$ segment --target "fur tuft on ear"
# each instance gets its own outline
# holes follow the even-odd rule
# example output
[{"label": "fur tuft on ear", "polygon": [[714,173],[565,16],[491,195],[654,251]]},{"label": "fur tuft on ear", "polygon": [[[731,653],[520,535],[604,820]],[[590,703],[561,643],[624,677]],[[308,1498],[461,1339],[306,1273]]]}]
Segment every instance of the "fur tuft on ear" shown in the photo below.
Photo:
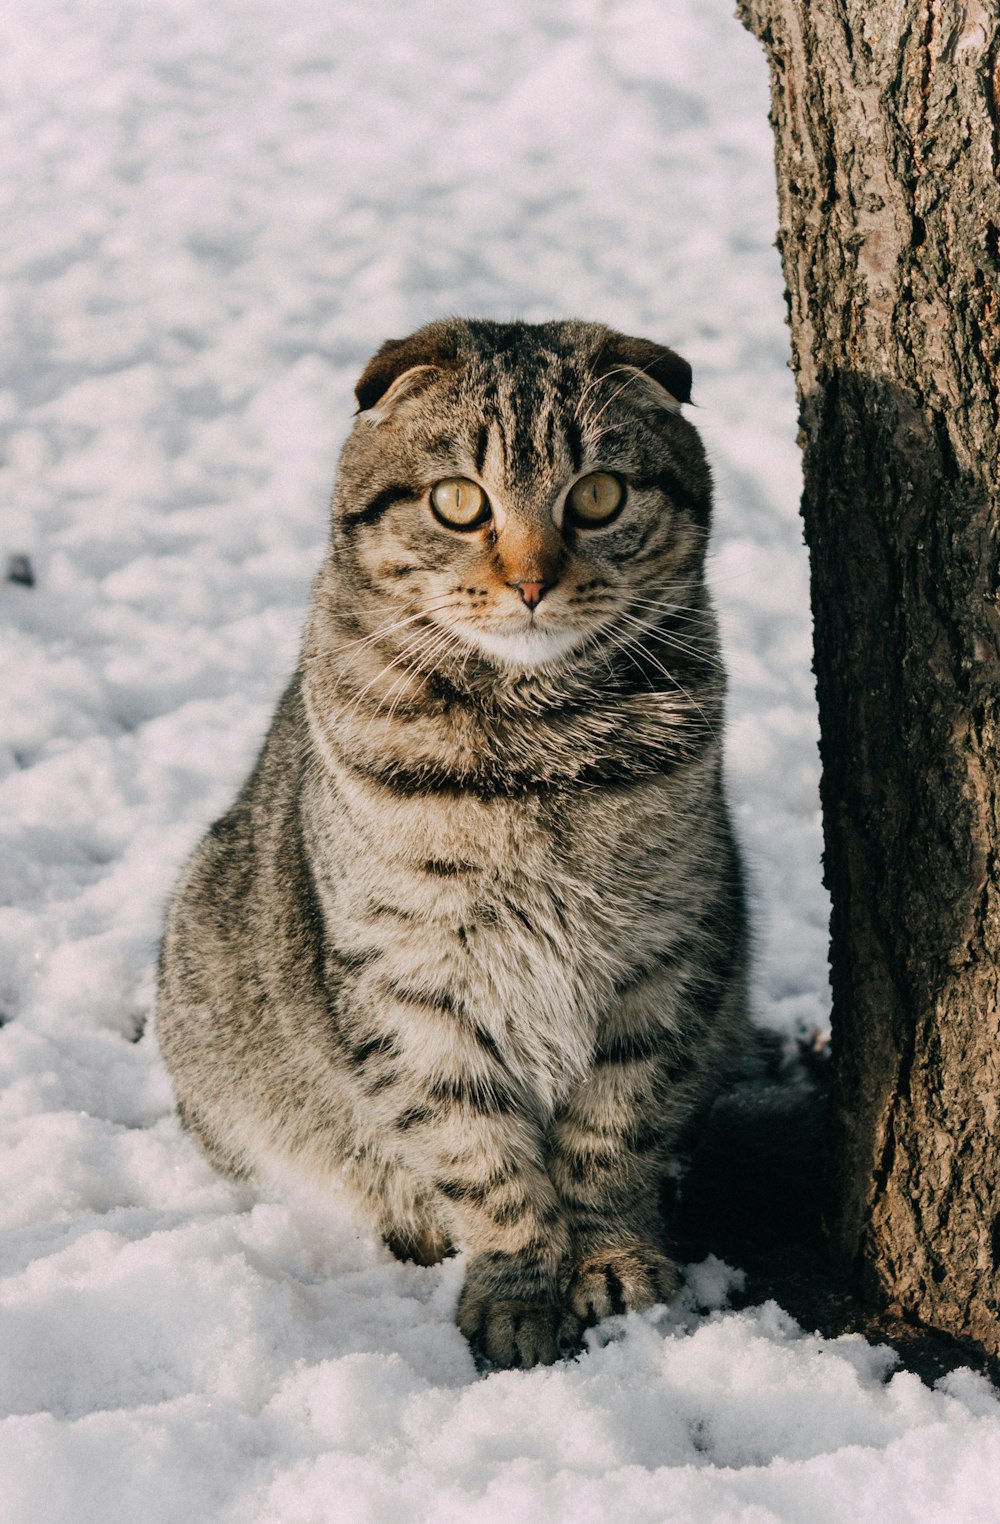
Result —
[{"label": "fur tuft on ear", "polygon": [[677,404],[688,403],[691,399],[692,370],[689,363],[669,348],[641,338],[632,337],[609,330],[594,359],[593,366],[597,374],[604,374],[621,367],[634,368],[661,386]]},{"label": "fur tuft on ear", "polygon": [[385,397],[390,388],[408,372],[419,372],[429,379],[431,371],[448,367],[456,359],[455,334],[448,323],[436,322],[424,326],[405,339],[385,341],[369,362],[355,388],[359,412],[367,412]]}]

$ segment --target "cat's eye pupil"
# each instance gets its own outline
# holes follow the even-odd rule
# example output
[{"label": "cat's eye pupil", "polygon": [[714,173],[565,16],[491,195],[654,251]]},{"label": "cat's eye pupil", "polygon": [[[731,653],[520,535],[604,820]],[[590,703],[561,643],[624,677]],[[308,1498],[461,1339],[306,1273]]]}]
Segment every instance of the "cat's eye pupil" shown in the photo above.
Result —
[{"label": "cat's eye pupil", "polygon": [[582,525],[599,525],[610,522],[623,507],[625,496],[624,485],[618,477],[606,472],[596,472],[582,478],[575,483],[568,494],[567,505],[572,518]]},{"label": "cat's eye pupil", "polygon": [[451,528],[467,529],[477,527],[490,517],[489,502],[483,489],[476,483],[467,478],[447,478],[435,484],[430,493],[431,505],[436,517]]}]

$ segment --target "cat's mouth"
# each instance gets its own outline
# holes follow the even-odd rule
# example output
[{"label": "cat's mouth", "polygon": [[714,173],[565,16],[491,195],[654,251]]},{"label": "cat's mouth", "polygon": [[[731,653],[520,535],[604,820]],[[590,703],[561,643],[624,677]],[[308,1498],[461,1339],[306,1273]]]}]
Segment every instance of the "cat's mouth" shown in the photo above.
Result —
[{"label": "cat's mouth", "polygon": [[533,615],[529,620],[507,629],[485,629],[461,623],[452,626],[461,637],[480,652],[505,665],[526,668],[538,667],[561,659],[583,643],[587,632],[581,629],[540,623]]}]

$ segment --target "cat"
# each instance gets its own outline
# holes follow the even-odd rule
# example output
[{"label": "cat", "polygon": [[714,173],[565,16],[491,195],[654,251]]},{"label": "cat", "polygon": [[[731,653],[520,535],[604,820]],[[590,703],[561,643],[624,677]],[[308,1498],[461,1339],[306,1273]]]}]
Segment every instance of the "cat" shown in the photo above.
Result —
[{"label": "cat", "polygon": [[394,1254],[427,1265],[460,1248],[467,1260],[457,1319],[481,1367],[534,1366],[578,1349],[584,1328],[606,1315],[670,1299],[678,1280],[665,1246],[658,1194],[684,1131],[728,1080],[748,1044],[745,892],[720,776],[724,680],[703,569],[711,508],[710,474],[698,433],[679,411],[690,399],[691,367],[670,349],[587,322],[510,323],[458,319],[432,323],[379,349],[357,383],[358,417],[344,447],[333,497],[330,549],[316,580],[300,658],[255,767],[230,811],[207,832],[170,904],[159,966],[158,1032],[184,1122],[217,1166],[237,1176],[260,1172],[351,1187]]}]

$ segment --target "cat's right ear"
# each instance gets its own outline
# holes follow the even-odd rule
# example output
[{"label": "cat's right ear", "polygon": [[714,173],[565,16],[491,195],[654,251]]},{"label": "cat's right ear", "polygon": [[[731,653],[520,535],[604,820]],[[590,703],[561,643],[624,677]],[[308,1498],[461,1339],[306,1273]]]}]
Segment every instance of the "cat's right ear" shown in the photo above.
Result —
[{"label": "cat's right ear", "polygon": [[372,425],[382,422],[404,399],[421,391],[455,356],[434,323],[405,339],[386,341],[372,358],[355,387],[359,415]]},{"label": "cat's right ear", "polygon": [[408,369],[391,382],[387,389],[366,406],[362,401],[357,388],[356,393],[359,397],[359,416],[372,427],[382,422],[404,398],[417,393],[439,372],[437,366],[419,365]]}]

